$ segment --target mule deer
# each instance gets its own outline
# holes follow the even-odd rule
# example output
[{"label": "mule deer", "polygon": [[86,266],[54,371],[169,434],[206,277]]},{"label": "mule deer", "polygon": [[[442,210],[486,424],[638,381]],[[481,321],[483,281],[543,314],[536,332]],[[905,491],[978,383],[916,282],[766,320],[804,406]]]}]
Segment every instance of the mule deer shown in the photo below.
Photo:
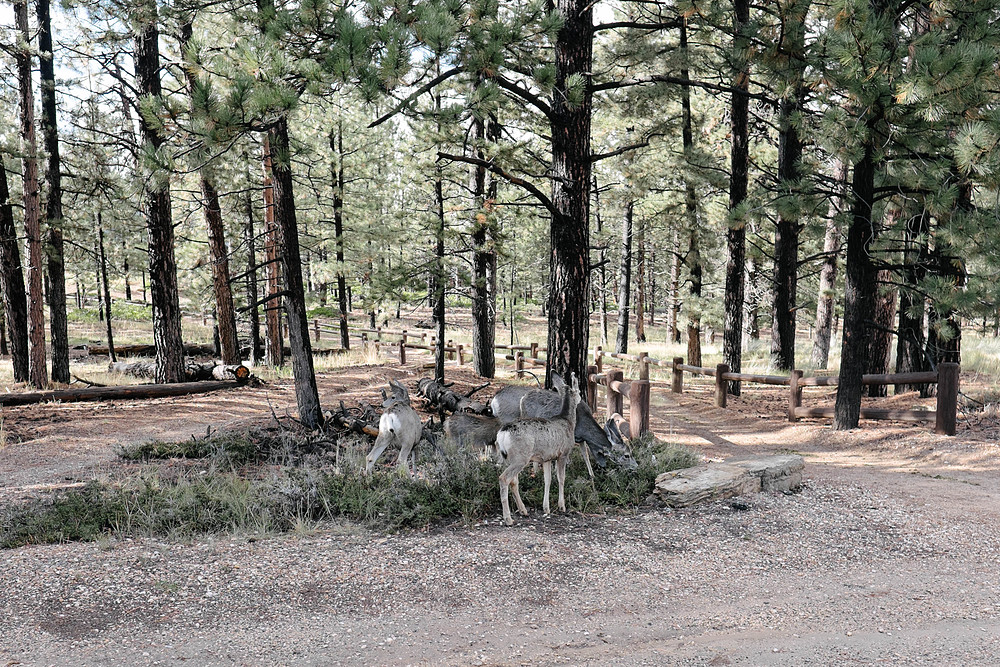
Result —
[{"label": "mule deer", "polygon": [[500,491],[504,522],[508,525],[513,524],[509,506],[508,496],[511,489],[520,514],[527,516],[527,510],[519,494],[519,474],[529,462],[542,463],[544,475],[543,511],[547,516],[550,512],[550,490],[552,461],[556,462],[556,472],[558,487],[558,509],[565,512],[564,488],[566,464],[575,442],[574,434],[577,420],[577,407],[580,402],[579,386],[574,373],[569,386],[564,385],[557,394],[561,400],[559,413],[548,419],[525,417],[517,419],[501,427],[497,434],[497,449],[508,465],[499,476]]},{"label": "mule deer", "polygon": [[447,419],[444,424],[444,431],[446,436],[457,445],[461,447],[476,447],[487,452],[496,452],[496,437],[501,424],[497,418],[486,415],[480,415],[462,412],[456,412]]},{"label": "mule deer", "polygon": [[421,438],[423,427],[418,414],[411,406],[408,391],[403,385],[390,379],[390,386],[393,396],[383,401],[384,410],[379,421],[379,432],[373,448],[366,458],[366,472],[370,472],[385,449],[391,445],[399,446],[400,452],[396,463],[406,468],[410,472],[409,458],[415,446]]}]

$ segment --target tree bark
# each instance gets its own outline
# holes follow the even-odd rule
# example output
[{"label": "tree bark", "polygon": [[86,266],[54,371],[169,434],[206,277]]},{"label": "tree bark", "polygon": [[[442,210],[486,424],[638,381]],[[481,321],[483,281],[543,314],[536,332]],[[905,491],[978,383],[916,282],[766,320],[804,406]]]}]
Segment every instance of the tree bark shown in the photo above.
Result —
[{"label": "tree bark", "polygon": [[271,300],[281,291],[281,265],[279,261],[279,249],[281,245],[281,231],[276,220],[274,182],[274,169],[272,155],[273,149],[270,145],[270,132],[264,139],[264,152],[263,165],[264,173],[263,192],[265,211],[265,248],[267,296],[268,300],[264,305],[265,321],[265,364],[278,367],[283,365],[283,340],[280,307]]},{"label": "tree bark", "polygon": [[[729,212],[730,217],[726,233],[727,249],[726,280],[724,306],[725,310],[725,325],[723,347],[724,361],[732,372],[741,372],[743,317],[745,286],[745,241],[746,235],[744,214],[741,209],[747,195],[749,156],[748,133],[748,119],[750,66],[746,56],[749,40],[745,33],[749,20],[749,0],[734,0],[734,49],[740,62],[739,68],[735,74],[731,107],[731,133],[732,137]],[[729,384],[729,392],[734,395],[740,395],[740,383],[735,381]]]},{"label": "tree bark", "polygon": [[[571,372],[584,379],[588,362],[590,273],[589,192],[592,171],[591,138],[592,92],[588,86],[592,70],[593,24],[592,3],[585,0],[555,0],[554,7],[563,20],[554,47],[556,75],[550,109],[550,126],[552,137],[551,191],[552,215],[550,229],[550,273],[548,307],[548,360],[546,386],[551,386],[551,370],[567,378]],[[571,84],[583,78],[583,90],[570,91]],[[578,103],[570,103],[581,92]]]},{"label": "tree bark", "polygon": [[97,223],[99,256],[101,279],[101,283],[103,287],[103,298],[106,315],[106,330],[108,345],[109,357],[112,362],[117,361],[114,345],[111,308],[112,304],[107,269],[107,261],[105,251],[102,217],[101,212],[98,210]]},{"label": "tree bark", "polygon": [[29,381],[28,310],[24,278],[6,171],[0,155],[0,288],[3,294],[4,311],[13,367],[14,382],[25,383]]},{"label": "tree bark", "polygon": [[[929,233],[930,215],[925,209],[908,216],[904,232],[904,244],[902,278],[903,285],[899,291],[899,317],[898,324],[896,373],[922,372],[930,369],[925,352],[924,320],[925,312],[925,298],[918,288],[926,276],[928,256],[926,238]],[[895,386],[895,392],[920,391],[922,398],[930,395],[930,385],[925,384],[915,385],[900,384]]]},{"label": "tree bark", "polygon": [[[689,271],[691,302],[688,306],[687,341],[687,364],[701,366],[701,323],[700,300],[702,295],[703,269],[698,232],[697,194],[693,177],[694,143],[690,85],[684,84],[681,88],[682,122],[682,145],[685,157],[684,181],[685,185],[685,216],[688,233],[688,248],[685,261]],[[690,77],[687,64],[688,56],[687,18],[681,22],[679,45],[684,57],[684,64],[681,69],[681,78],[687,82]]]},{"label": "tree bark", "polygon": [[343,121],[338,116],[336,132],[331,134],[330,139],[331,149],[335,157],[335,163],[333,169],[334,222],[336,241],[337,289],[339,316],[339,329],[341,341],[341,347],[346,350],[350,350],[350,340],[348,324],[348,305],[346,289],[346,272],[344,248],[344,225],[343,216],[345,185],[345,154],[343,142]]},{"label": "tree bark", "polygon": [[[472,223],[473,267],[472,299],[473,339],[474,368],[480,377],[491,378],[495,377],[495,358],[494,354],[496,315],[496,276],[497,266],[495,217],[493,211],[497,196],[497,180],[491,177],[484,165],[475,165],[472,170],[472,188],[474,196],[474,219]],[[495,143],[499,138],[499,125],[494,115],[483,118],[472,118],[473,139],[478,159],[485,160],[486,156],[482,148],[483,142]]]},{"label": "tree bark", "polygon": [[[245,281],[246,300],[250,324],[250,362],[255,365],[261,360],[262,344],[260,333],[259,311],[257,306],[258,300],[258,295],[256,257],[256,235],[254,229],[254,218],[252,188],[247,187],[245,204],[244,242],[247,248],[247,267]],[[247,178],[248,186],[253,181],[248,171]],[[244,156],[245,163],[249,164],[249,156]]]},{"label": "tree bark", "polygon": [[669,295],[668,318],[669,340],[678,344],[682,339],[678,324],[680,308],[680,282],[681,260],[680,237],[678,232],[675,228],[671,255]]},{"label": "tree bark", "polygon": [[47,259],[49,322],[52,345],[52,364],[51,375],[53,382],[68,384],[70,379],[64,255],[62,193],[55,90],[54,57],[49,0],[37,0],[36,7],[38,22],[41,107],[42,106],[41,129],[48,158],[45,177],[47,188],[46,210],[45,215],[47,230],[45,242],[45,253]]},{"label": "tree bark", "polygon": [[628,347],[628,333],[630,309],[631,279],[633,220],[634,201],[628,201],[626,205],[622,225],[618,302],[618,311],[617,332],[615,352],[621,354],[627,353]]},{"label": "tree bark", "polygon": [[[606,346],[609,341],[608,287],[607,268],[606,264],[608,259],[607,243],[601,243],[599,261],[600,269],[600,293],[599,297],[601,344]],[[600,205],[600,192],[596,175],[593,179],[593,195],[595,211],[595,218],[598,236],[602,234],[603,228]]]},{"label": "tree bark", "polygon": [[[153,316],[153,334],[156,351],[157,383],[182,382],[184,377],[184,355],[174,252],[174,231],[171,216],[169,177],[158,164],[146,164],[146,176],[145,213],[147,221],[150,286]],[[135,10],[140,23],[135,39],[135,66],[138,86],[141,96],[157,98],[161,93],[158,20],[155,2],[148,0]],[[143,153],[156,155],[164,141],[144,114],[140,119],[141,136],[146,148]],[[157,158],[147,157],[151,162]]]},{"label": "tree bark", "polygon": [[637,242],[637,264],[636,268],[637,278],[636,293],[637,291],[636,308],[636,341],[639,343],[646,342],[645,327],[644,319],[645,315],[646,299],[646,290],[647,286],[646,279],[645,226],[644,221],[640,219]]},{"label": "tree bark", "polygon": [[284,301],[288,324],[288,332],[297,405],[301,422],[309,429],[319,428],[323,421],[315,375],[307,318],[293,187],[290,146],[286,116],[281,115],[268,131],[271,153],[270,157],[273,180],[274,206],[275,217],[281,240],[281,255],[286,287]]},{"label": "tree bark", "polygon": [[820,272],[815,327],[815,332],[811,363],[815,368],[828,368],[829,357],[835,309],[835,292],[837,268],[841,242],[840,231],[837,222],[837,216],[843,205],[844,198],[841,194],[847,179],[847,164],[838,161],[836,171],[836,179],[838,195],[831,200],[826,223],[824,239],[824,256]]},{"label": "tree bark", "polygon": [[[876,292],[874,300],[874,309],[868,316],[871,321],[866,339],[868,349],[866,353],[867,363],[866,374],[888,374],[891,355],[891,349],[896,312],[896,289],[889,286],[893,276],[890,270],[881,270],[876,272]],[[867,385],[864,389],[866,395],[883,397],[887,395],[887,385]]]},{"label": "tree bark", "polygon": [[27,258],[29,357],[29,382],[36,387],[43,388],[47,381],[46,356],[44,332],[44,300],[42,280],[42,256],[40,222],[40,204],[37,161],[37,148],[35,134],[34,103],[31,72],[30,34],[28,20],[27,3],[17,2],[14,7],[17,30],[23,42],[23,48],[17,51],[15,57],[18,75],[21,131],[22,168],[24,216],[24,225],[26,236]]}]

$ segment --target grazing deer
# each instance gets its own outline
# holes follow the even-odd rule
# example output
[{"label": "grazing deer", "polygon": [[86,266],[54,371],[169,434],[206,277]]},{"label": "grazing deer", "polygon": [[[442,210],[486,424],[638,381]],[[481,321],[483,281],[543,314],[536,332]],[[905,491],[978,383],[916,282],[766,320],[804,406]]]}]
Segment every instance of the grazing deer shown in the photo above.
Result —
[{"label": "grazing deer", "polygon": [[542,463],[544,475],[543,511],[547,515],[551,512],[549,503],[552,461],[556,462],[556,473],[558,485],[558,509],[565,512],[564,488],[566,464],[570,453],[575,444],[574,432],[576,427],[577,407],[580,402],[580,392],[576,376],[572,373],[570,385],[563,385],[559,391],[561,405],[558,414],[549,419],[543,419],[526,417],[517,419],[501,427],[497,434],[497,448],[507,465],[499,477],[504,522],[508,525],[513,524],[509,506],[508,495],[512,489],[519,513],[527,517],[527,510],[519,494],[519,474],[529,462]]},{"label": "grazing deer", "polygon": [[495,452],[496,448],[496,437],[501,424],[495,417],[462,412],[456,412],[447,419],[444,424],[445,435],[453,442],[460,447],[475,447],[488,453]]},{"label": "grazing deer", "polygon": [[[421,438],[423,427],[418,414],[411,406],[408,391],[403,385],[390,379],[390,386],[393,396],[383,401],[384,410],[379,421],[379,432],[374,445],[366,460],[366,472],[370,472],[385,449],[391,445],[397,445],[401,449],[396,464],[403,466],[410,472],[410,454]],[[415,460],[413,464],[415,474]]]}]

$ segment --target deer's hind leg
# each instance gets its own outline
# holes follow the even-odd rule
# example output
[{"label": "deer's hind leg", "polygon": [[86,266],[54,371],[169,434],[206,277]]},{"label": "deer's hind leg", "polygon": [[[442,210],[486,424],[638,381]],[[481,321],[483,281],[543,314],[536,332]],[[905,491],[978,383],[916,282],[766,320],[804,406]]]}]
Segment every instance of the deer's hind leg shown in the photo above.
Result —
[{"label": "deer's hind leg", "polygon": [[[556,472],[558,487],[558,507],[561,512],[566,512],[564,493],[564,487],[568,453],[559,457],[556,461]],[[548,489],[548,484],[546,484],[546,496]],[[548,462],[546,465],[550,465]]]},{"label": "deer's hind leg", "polygon": [[509,505],[509,492],[513,488],[514,497],[519,511],[523,516],[527,516],[527,510],[519,494],[519,484],[518,480],[519,474],[524,467],[524,463],[516,463],[509,466],[501,473],[499,478],[501,502],[503,510],[503,518],[506,525],[512,525],[513,523]]},{"label": "deer's hind leg", "polygon": [[552,462],[547,460],[542,463],[544,480],[543,511],[544,515],[550,515],[550,490],[552,471]]}]

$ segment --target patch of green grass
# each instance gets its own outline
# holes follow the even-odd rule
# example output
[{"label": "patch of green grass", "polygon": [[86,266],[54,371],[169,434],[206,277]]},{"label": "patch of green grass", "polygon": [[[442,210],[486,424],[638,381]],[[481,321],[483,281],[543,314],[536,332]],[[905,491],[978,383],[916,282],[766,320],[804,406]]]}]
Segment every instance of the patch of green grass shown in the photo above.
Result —
[{"label": "patch of green grass", "polygon": [[[392,531],[457,520],[469,522],[500,513],[498,466],[466,450],[425,458],[416,479],[394,468],[368,475],[360,472],[359,457],[345,455],[341,466],[332,466],[328,455],[317,455],[318,442],[281,433],[259,431],[240,434],[224,434],[177,443],[150,443],[122,449],[122,457],[130,461],[152,461],[165,458],[199,459],[205,463],[178,475],[143,472],[116,484],[93,482],[42,501],[0,508],[0,547],[9,548],[27,544],[157,535],[180,540],[199,534],[261,534],[292,531],[330,519],[349,519],[372,529]],[[697,457],[692,451],[647,437],[632,443],[638,470],[607,469],[591,481],[580,456],[573,456],[567,477],[566,498],[569,511],[595,512],[640,506],[649,496],[658,473],[695,464]],[[543,491],[543,475],[531,475],[530,468],[521,474],[521,493],[532,512],[540,511]]]}]

